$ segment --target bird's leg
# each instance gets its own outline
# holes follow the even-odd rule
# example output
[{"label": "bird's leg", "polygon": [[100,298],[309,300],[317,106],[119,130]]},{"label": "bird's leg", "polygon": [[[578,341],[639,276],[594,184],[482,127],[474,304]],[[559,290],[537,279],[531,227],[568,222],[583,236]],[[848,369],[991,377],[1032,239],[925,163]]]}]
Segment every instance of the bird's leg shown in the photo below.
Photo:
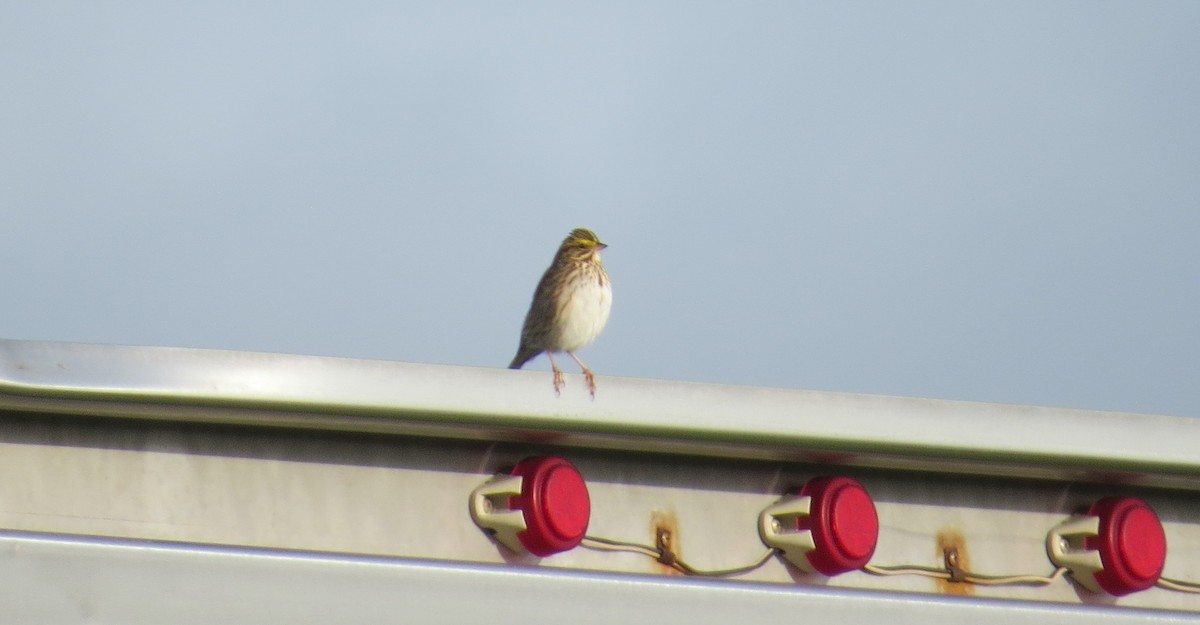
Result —
[{"label": "bird's leg", "polygon": [[565,385],[565,378],[563,373],[557,366],[552,352],[548,351],[546,353],[550,360],[553,372],[553,383],[556,396],[560,396],[561,387]]},{"label": "bird's leg", "polygon": [[596,392],[596,387],[594,375],[592,371],[572,352],[567,352],[575,361],[580,367],[588,385],[591,397],[594,400]]}]

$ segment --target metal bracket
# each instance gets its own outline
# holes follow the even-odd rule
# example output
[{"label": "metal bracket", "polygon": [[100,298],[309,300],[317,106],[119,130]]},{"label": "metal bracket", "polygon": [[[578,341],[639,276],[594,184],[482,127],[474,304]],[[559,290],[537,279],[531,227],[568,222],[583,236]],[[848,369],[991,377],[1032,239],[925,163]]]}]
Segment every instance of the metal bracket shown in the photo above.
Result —
[{"label": "metal bracket", "polygon": [[500,475],[476,488],[470,495],[470,510],[471,516],[476,525],[488,532],[499,542],[515,552],[525,552],[526,550],[517,535],[528,528],[522,511],[509,508],[509,498],[521,495],[523,476]]},{"label": "metal bracket", "polygon": [[1073,579],[1086,588],[1094,592],[1105,592],[1095,578],[1095,574],[1104,568],[1099,552],[1085,548],[1084,543],[1085,538],[1099,535],[1100,518],[1093,516],[1083,516],[1071,519],[1051,529],[1047,536],[1046,545],[1048,556],[1056,566],[1068,568]]},{"label": "metal bracket", "polygon": [[807,558],[807,554],[817,548],[810,530],[795,530],[795,518],[809,515],[812,501],[810,496],[792,496],[784,499],[768,507],[761,512],[759,520],[759,529],[760,537],[767,546],[780,550],[785,558],[796,567],[808,572],[816,571]]}]

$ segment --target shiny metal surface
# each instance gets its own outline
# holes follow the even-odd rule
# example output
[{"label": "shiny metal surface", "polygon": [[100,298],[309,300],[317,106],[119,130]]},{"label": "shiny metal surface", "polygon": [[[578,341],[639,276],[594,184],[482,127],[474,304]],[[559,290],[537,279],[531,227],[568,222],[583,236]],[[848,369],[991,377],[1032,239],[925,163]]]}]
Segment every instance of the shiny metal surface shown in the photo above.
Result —
[{"label": "shiny metal surface", "polygon": [[570,623],[575,624],[737,622],[741,623],[840,622],[928,625],[939,622],[1018,625],[1051,623],[1088,625],[1197,622],[1194,614],[1154,610],[1057,605],[1008,600],[967,599],[917,594],[660,578],[569,571],[370,558],[92,539],[0,532],[0,613],[8,622],[62,625],[84,622],[138,624],[279,623]]},{"label": "shiny metal surface", "polygon": [[[983,574],[1046,575],[1053,569],[1045,550],[1046,532],[1103,495],[1143,496],[1162,518],[1169,548],[1164,575],[1183,580],[1200,579],[1200,523],[1196,516],[1196,423],[1188,419],[608,378],[593,403],[576,375],[562,398],[554,398],[548,374],[271,354],[0,341],[0,573],[0,622],[180,622],[163,616],[174,609],[218,621],[198,595],[256,608],[228,613],[240,621],[305,622],[309,610],[328,620],[428,614],[449,623],[495,615],[503,622],[517,620],[525,601],[568,618],[577,605],[589,606],[574,620],[705,621],[716,615],[761,614],[872,615],[888,622],[1011,620],[1005,611],[1025,610],[1031,620],[1067,622],[1078,614],[1099,615],[1100,622],[1183,618],[1176,613],[1140,610],[1200,610],[1194,596],[1157,588],[1117,599],[1087,593],[1065,577],[1044,585],[964,586],[914,575],[881,577],[856,570],[833,578],[802,574],[777,557],[765,559],[758,524],[761,511],[816,475],[843,474],[860,480],[876,502],[881,534],[871,564],[937,566],[952,543],[964,568]],[[668,526],[680,557],[702,570],[762,565],[724,581],[681,580],[650,556],[579,548],[537,560],[502,549],[472,522],[467,503],[473,490],[524,457],[563,454],[585,475],[592,504],[589,536],[646,543]]]},{"label": "shiny metal surface", "polygon": [[546,373],[262,353],[0,340],[0,410],[385,433],[495,441],[552,441],[560,445],[934,471],[1200,489],[1200,419],[795,390],[727,386],[638,379],[604,378],[596,401],[589,401],[580,376],[570,376],[562,397],[554,397]]}]

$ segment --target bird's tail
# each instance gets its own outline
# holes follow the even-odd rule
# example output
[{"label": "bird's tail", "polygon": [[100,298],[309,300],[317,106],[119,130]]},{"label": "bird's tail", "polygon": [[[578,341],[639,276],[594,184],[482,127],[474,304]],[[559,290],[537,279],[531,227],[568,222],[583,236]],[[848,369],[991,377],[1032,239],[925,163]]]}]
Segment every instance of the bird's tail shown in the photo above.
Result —
[{"label": "bird's tail", "polygon": [[525,364],[539,353],[539,350],[533,349],[522,345],[508,367],[510,369],[520,369]]}]

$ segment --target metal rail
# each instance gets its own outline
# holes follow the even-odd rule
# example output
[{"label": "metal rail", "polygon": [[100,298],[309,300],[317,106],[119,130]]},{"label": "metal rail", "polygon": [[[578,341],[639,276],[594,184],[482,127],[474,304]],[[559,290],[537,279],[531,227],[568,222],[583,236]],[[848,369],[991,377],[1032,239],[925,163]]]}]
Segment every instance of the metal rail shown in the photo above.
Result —
[{"label": "metal rail", "polygon": [[682,623],[709,622],[872,622],[923,625],[934,622],[1089,624],[1195,622],[1195,614],[1159,610],[1061,605],[1011,600],[947,597],[920,594],[679,579],[573,571],[244,549],[0,532],[0,553],[6,554],[0,573],[0,604],[13,621],[51,625],[86,622],[117,622],[131,624],[236,622],[241,623],[322,623],[440,622],[453,623],[568,622],[580,624],[621,622]]},{"label": "metal rail", "polygon": [[571,377],[562,397],[555,397],[545,373],[294,355],[209,350],[0,340],[0,411],[11,411],[383,433],[491,441],[552,442],[559,445],[754,459],[772,459],[852,466],[1155,486],[1200,490],[1200,420],[1191,418],[825,392],[729,386],[639,379],[603,378],[598,398],[591,402],[578,378]]}]

